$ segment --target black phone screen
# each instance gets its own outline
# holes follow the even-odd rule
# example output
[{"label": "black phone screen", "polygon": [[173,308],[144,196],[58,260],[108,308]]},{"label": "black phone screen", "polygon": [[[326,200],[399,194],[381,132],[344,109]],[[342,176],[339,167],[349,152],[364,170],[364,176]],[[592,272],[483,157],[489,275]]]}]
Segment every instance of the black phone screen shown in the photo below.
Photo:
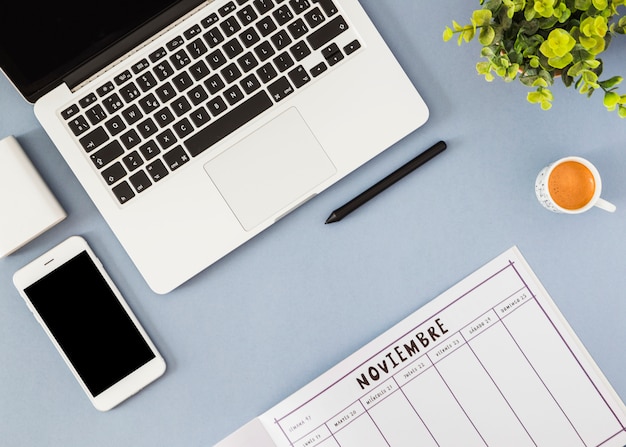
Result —
[{"label": "black phone screen", "polygon": [[96,396],[155,357],[155,355],[113,292],[87,252],[84,251],[25,289],[25,293],[44,323],[48,328],[91,393]]}]

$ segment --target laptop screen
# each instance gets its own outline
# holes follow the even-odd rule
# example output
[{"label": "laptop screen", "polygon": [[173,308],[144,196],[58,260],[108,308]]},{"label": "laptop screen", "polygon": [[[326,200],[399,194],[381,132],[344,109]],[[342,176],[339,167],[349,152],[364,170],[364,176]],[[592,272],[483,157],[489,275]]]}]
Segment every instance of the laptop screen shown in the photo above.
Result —
[{"label": "laptop screen", "polygon": [[0,9],[0,66],[7,76],[24,97],[31,100],[58,85],[59,81],[79,66],[112,45],[164,11],[179,3],[190,3],[185,0],[109,0],[102,2],[87,2],[79,0],[64,0],[60,1],[38,0],[34,1],[20,0],[10,0],[3,3]]}]

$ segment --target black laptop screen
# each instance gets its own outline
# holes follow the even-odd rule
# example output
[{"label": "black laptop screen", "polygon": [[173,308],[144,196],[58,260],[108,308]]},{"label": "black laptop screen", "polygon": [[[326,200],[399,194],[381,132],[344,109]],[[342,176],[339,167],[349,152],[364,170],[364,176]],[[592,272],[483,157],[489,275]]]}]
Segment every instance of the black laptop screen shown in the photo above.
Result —
[{"label": "black laptop screen", "polygon": [[11,0],[2,2],[0,9],[0,67],[28,100],[55,86],[50,84],[63,77],[75,68],[137,29],[143,24],[181,0],[111,0],[95,2],[81,0],[43,1]]}]

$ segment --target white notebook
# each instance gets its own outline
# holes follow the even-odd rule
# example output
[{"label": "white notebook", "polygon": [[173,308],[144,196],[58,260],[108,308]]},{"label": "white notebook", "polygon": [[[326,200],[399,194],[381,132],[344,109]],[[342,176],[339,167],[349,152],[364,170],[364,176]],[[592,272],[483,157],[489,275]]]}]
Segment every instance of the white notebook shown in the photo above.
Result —
[{"label": "white notebook", "polygon": [[327,372],[216,445],[222,447],[403,447],[513,446],[568,447],[584,446],[623,447],[626,443],[626,408],[556,306],[517,248],[514,246],[393,327]]}]

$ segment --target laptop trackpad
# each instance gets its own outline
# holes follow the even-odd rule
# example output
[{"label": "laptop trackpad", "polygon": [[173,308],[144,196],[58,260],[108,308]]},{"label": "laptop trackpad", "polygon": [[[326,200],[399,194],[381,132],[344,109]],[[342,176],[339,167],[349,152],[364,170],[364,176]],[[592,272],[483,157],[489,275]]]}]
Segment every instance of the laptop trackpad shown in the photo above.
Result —
[{"label": "laptop trackpad", "polygon": [[273,215],[283,210],[289,205],[297,205],[297,199],[306,200],[310,191],[335,173],[336,169],[296,108],[290,108],[243,140],[237,143],[204,165],[206,171],[246,231],[250,230]]}]

